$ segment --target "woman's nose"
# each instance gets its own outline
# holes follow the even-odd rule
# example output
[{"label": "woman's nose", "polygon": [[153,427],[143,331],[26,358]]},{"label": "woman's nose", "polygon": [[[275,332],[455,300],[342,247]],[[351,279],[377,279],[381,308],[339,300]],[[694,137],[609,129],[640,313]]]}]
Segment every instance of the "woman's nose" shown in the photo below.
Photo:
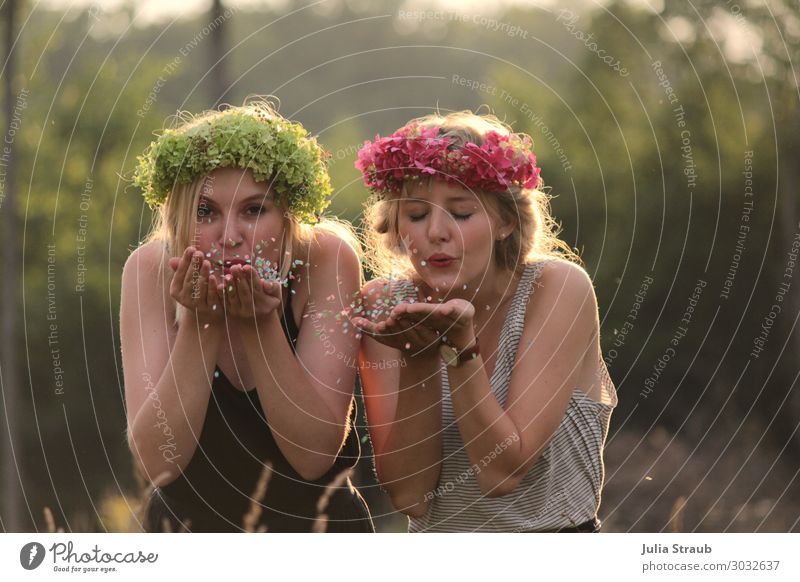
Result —
[{"label": "woman's nose", "polygon": [[243,227],[237,224],[236,221],[232,221],[227,223],[220,234],[218,242],[221,248],[239,248],[246,239],[244,234]]},{"label": "woman's nose", "polygon": [[430,218],[428,224],[428,237],[430,241],[435,242],[449,240],[451,223],[450,225],[451,218],[447,212],[440,208],[433,206],[430,211]]}]

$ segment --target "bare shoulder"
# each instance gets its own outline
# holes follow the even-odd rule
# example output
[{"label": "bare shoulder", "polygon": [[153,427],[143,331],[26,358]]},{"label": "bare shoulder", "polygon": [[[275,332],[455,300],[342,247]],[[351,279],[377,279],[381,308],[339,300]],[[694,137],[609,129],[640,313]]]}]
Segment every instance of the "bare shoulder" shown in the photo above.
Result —
[{"label": "bare shoulder", "polygon": [[534,314],[546,316],[554,312],[567,314],[571,313],[576,317],[595,319],[597,310],[597,302],[592,281],[585,269],[576,263],[561,259],[555,259],[546,262],[541,268],[531,292],[534,298],[532,302]]},{"label": "bare shoulder", "polygon": [[551,286],[559,284],[564,287],[571,287],[584,292],[593,291],[593,285],[590,277],[583,267],[573,262],[562,259],[554,259],[545,262],[542,266],[539,274],[538,281],[541,286]]},{"label": "bare shoulder", "polygon": [[131,254],[126,261],[123,270],[123,279],[133,276],[137,278],[146,277],[151,277],[156,278],[160,272],[164,271],[166,258],[165,253],[165,248],[162,242],[157,240],[152,240],[137,247]]},{"label": "bare shoulder", "polygon": [[169,284],[171,280],[171,271],[167,264],[167,258],[162,241],[152,240],[135,249],[127,259],[123,268],[122,281],[122,297],[124,309],[137,304],[141,310],[146,305],[161,305],[161,309],[174,314],[174,304],[169,295]]},{"label": "bare shoulder", "polygon": [[306,259],[312,272],[335,272],[345,276],[356,274],[360,274],[360,258],[358,252],[353,247],[351,242],[333,232],[322,229],[315,229],[314,235],[307,246]]},{"label": "bare shoulder", "polygon": [[320,257],[333,258],[340,256],[358,259],[358,253],[353,247],[354,241],[349,241],[343,236],[331,231],[320,228],[316,228],[310,246],[311,253],[319,253]]}]

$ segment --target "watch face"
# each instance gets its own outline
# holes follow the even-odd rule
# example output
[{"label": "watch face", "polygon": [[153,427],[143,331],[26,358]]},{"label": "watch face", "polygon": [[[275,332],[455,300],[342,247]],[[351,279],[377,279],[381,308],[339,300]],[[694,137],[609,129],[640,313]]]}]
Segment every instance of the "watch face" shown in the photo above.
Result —
[{"label": "watch face", "polygon": [[453,366],[458,364],[458,353],[455,348],[446,344],[441,344],[439,348],[440,354],[443,360],[447,366]]}]

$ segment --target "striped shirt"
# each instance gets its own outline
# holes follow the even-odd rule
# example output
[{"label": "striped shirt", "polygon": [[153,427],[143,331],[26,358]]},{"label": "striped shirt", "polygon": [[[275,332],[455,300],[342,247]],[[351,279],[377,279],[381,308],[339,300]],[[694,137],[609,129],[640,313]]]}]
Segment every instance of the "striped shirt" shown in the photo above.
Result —
[{"label": "striped shirt", "polygon": [[[480,470],[471,464],[460,435],[451,400],[446,366],[442,364],[442,458],[440,479],[424,517],[410,519],[409,532],[496,532],[552,530],[577,525],[595,518],[600,504],[604,472],[602,453],[607,434],[611,413],[617,402],[616,392],[603,361],[599,359],[597,373],[602,386],[601,402],[595,401],[579,388],[575,388],[563,418],[543,453],[513,492],[500,497],[488,498],[481,495],[475,474]],[[499,404],[505,408],[519,343],[524,327],[526,309],[536,280],[546,260],[527,265],[519,282],[500,335],[496,364],[490,380],[491,389]],[[505,448],[501,442],[495,450],[498,454]],[[408,294],[414,293],[410,285],[404,288]]]}]

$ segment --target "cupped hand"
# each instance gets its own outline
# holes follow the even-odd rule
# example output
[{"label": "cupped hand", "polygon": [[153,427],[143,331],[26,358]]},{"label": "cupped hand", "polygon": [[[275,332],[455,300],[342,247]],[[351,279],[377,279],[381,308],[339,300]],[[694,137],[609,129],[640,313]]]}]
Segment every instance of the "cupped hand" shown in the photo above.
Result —
[{"label": "cupped hand", "polygon": [[444,303],[401,303],[393,308],[387,321],[394,320],[416,328],[421,327],[432,330],[441,338],[451,344],[461,348],[466,347],[472,343],[475,337],[473,321],[475,314],[475,308],[469,301],[462,299],[453,299]]},{"label": "cupped hand", "polygon": [[351,319],[355,326],[359,328],[361,332],[373,338],[384,345],[403,351],[413,358],[430,357],[437,355],[440,342],[439,334],[434,330],[424,325],[416,324],[407,319],[395,319],[390,317],[380,322],[374,322],[362,317],[355,317]]},{"label": "cupped hand", "polygon": [[178,303],[186,308],[207,319],[217,320],[223,318],[222,307],[222,298],[218,290],[218,284],[216,278],[211,272],[211,262],[203,258],[203,253],[190,246],[184,252],[180,257],[173,257],[167,262],[174,272],[170,286],[170,296]]},{"label": "cupped hand", "polygon": [[260,278],[256,270],[250,265],[234,265],[217,291],[224,296],[225,310],[226,315],[230,317],[257,322],[262,320],[272,314],[281,304],[282,289],[279,282]]}]

